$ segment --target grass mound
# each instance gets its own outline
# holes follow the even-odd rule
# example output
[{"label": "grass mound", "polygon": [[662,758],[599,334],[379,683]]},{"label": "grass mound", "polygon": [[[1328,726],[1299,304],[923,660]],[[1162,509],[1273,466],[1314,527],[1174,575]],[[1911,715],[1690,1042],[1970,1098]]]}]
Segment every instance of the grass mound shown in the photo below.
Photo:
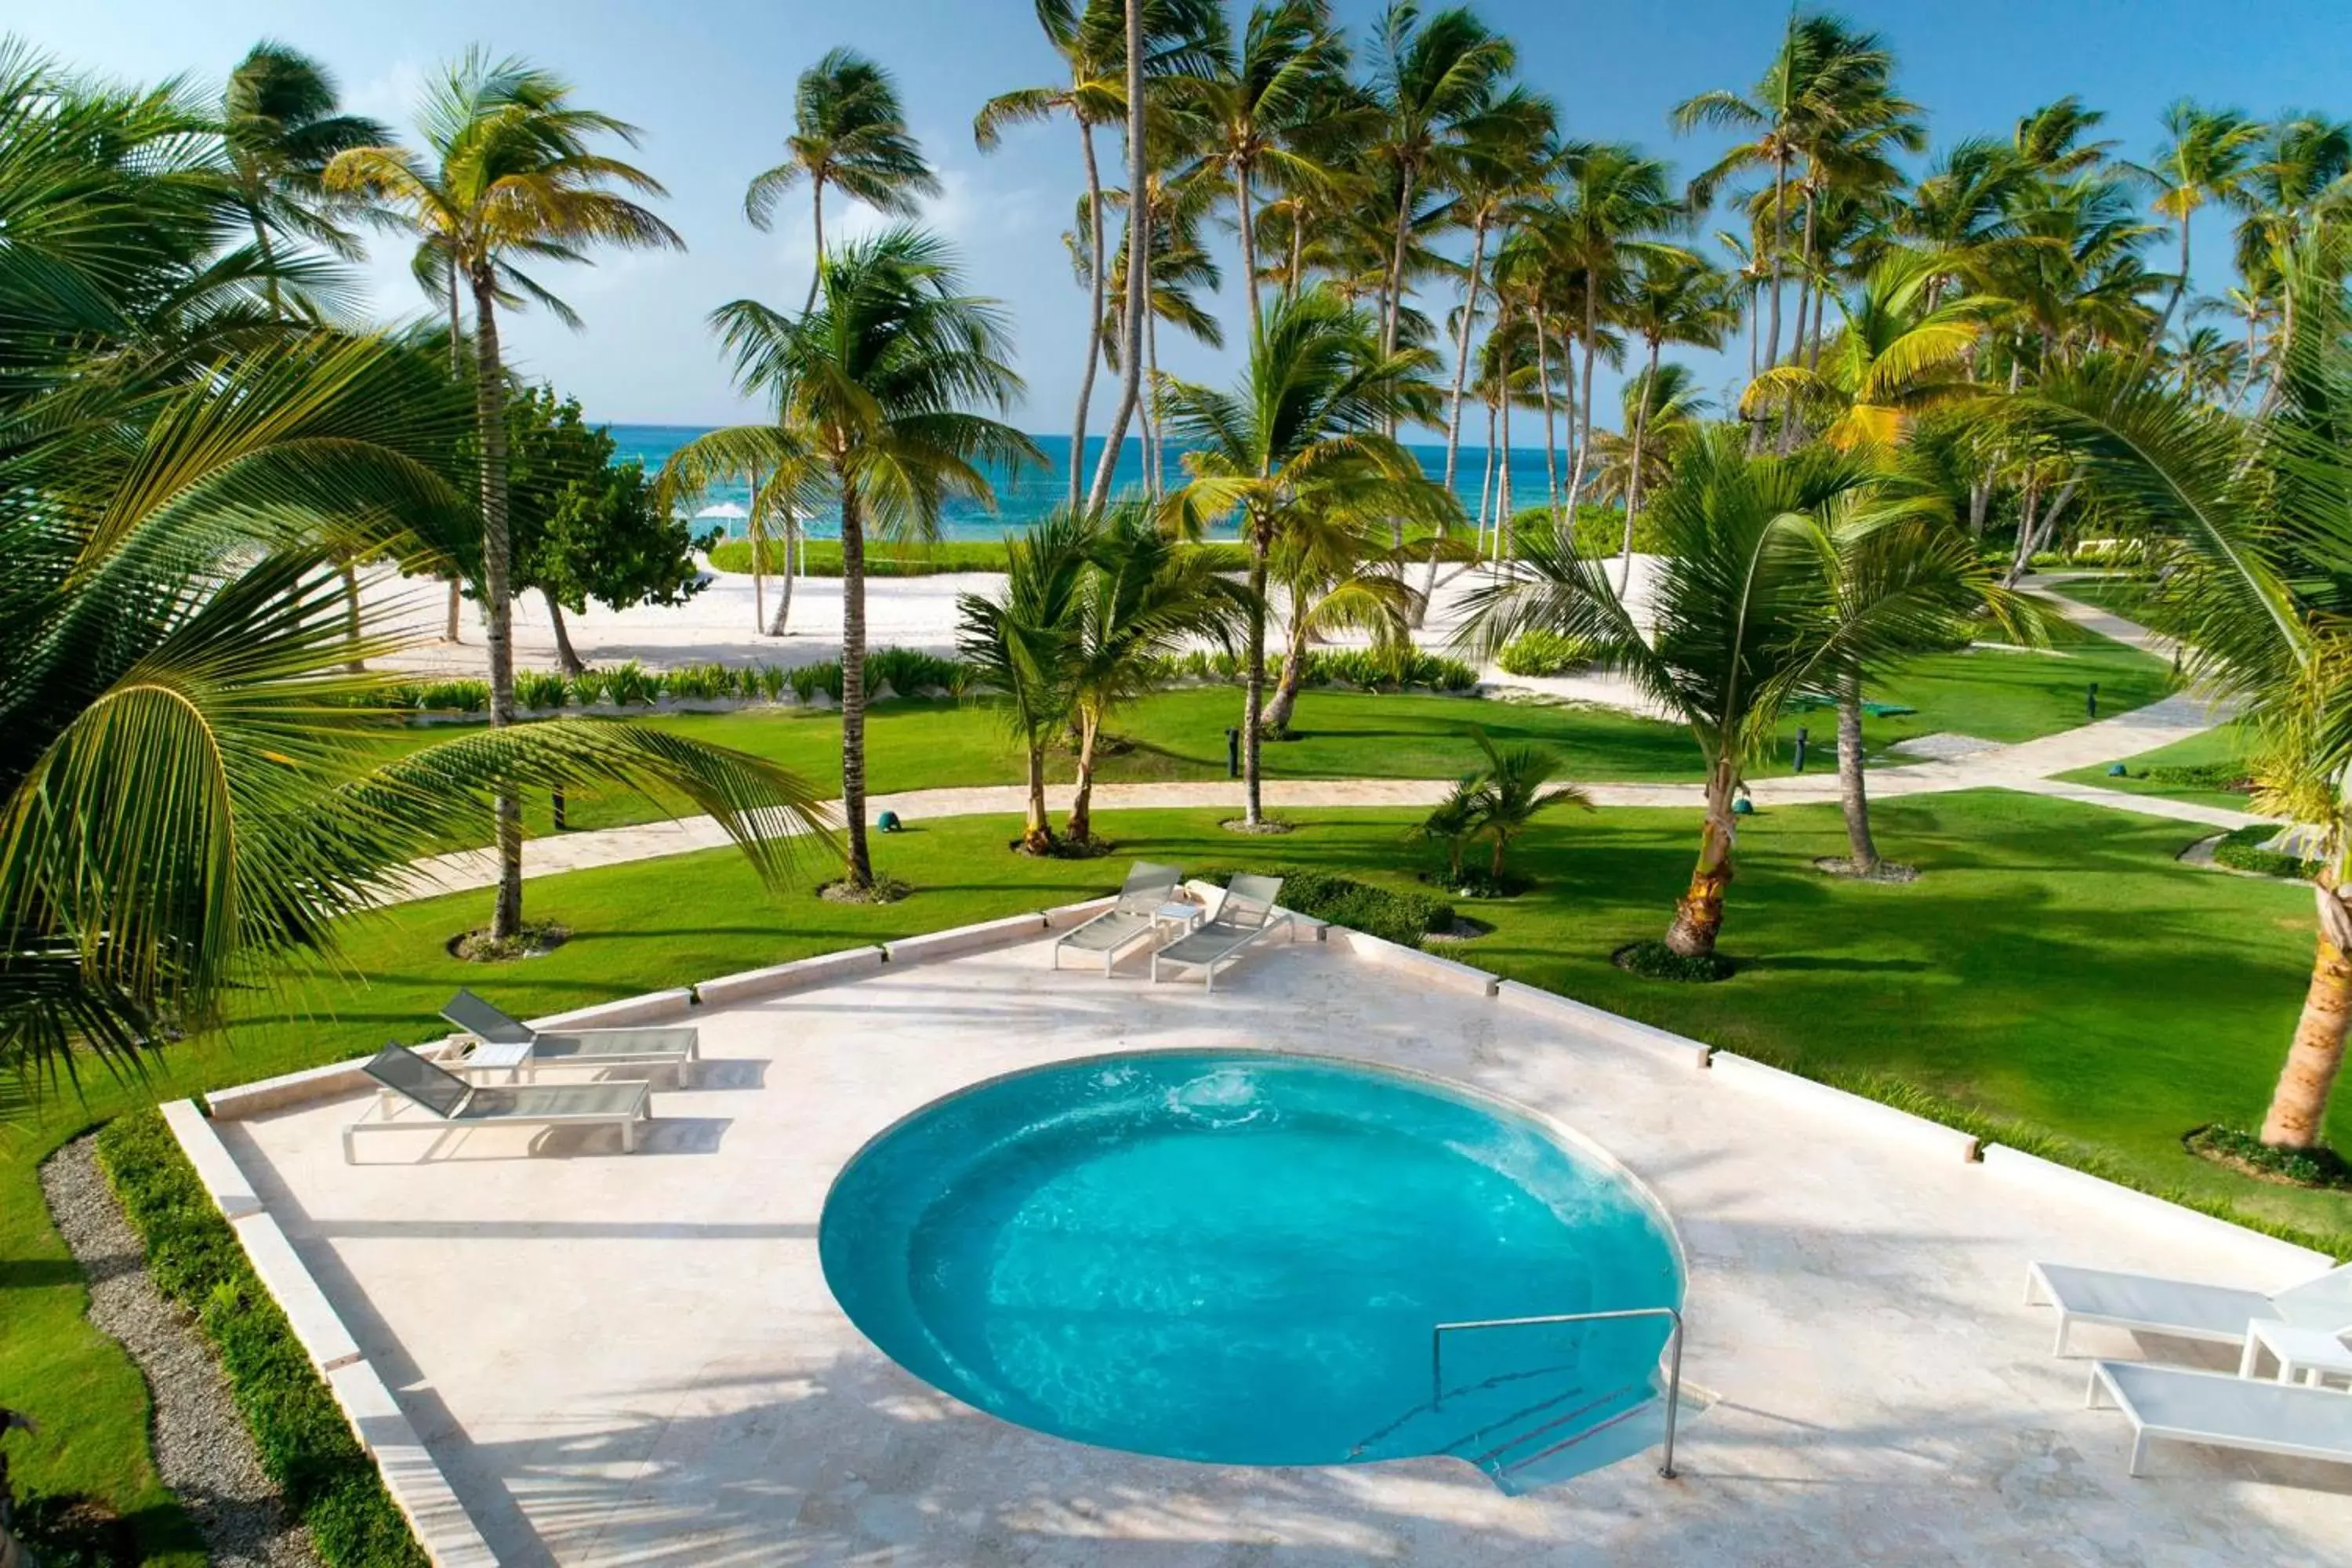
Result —
[{"label": "grass mound", "polygon": [[1710,984],[1729,978],[1735,970],[1731,961],[1718,954],[1686,955],[1676,952],[1661,941],[1650,940],[1622,946],[1611,957],[1618,968],[1647,979],[1692,984]]}]

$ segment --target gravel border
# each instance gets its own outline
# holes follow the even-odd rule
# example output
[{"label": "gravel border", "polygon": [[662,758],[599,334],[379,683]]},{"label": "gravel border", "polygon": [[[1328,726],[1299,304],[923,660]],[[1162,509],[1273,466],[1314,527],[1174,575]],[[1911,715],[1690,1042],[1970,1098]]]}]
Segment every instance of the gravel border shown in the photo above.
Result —
[{"label": "gravel border", "polygon": [[324,1568],[306,1530],[287,1518],[282,1499],[261,1468],[256,1448],[210,1346],[188,1313],[161,1296],[147,1274],[141,1243],[98,1166],[94,1133],[64,1145],[39,1167],[40,1183],[54,1222],[89,1281],[89,1321],[127,1350],[144,1377],[152,1396],[151,1436],[157,1470],[191,1516],[215,1564],[246,1568]]}]

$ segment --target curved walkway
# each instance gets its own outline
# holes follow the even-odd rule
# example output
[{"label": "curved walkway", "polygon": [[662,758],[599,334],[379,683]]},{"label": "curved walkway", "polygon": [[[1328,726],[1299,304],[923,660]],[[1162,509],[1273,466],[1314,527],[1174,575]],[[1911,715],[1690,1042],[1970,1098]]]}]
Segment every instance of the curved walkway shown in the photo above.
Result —
[{"label": "curved walkway", "polygon": [[[2267,820],[2249,813],[2064,782],[2050,776],[2148,751],[2208,730],[2226,717],[2200,700],[2178,694],[2121,716],[1958,759],[1872,770],[1868,786],[1874,799],[2001,787],[2106,808],[2230,829]],[[730,841],[714,819],[703,816],[532,838],[524,845],[524,874],[532,878],[724,847]],[[1454,787],[1446,779],[1268,780],[1263,785],[1264,803],[1272,810],[1433,806]],[[1024,785],[1007,784],[925,789],[869,796],[870,812],[894,811],[906,820],[1022,813],[1027,801]],[[1244,796],[1237,780],[1097,784],[1096,810],[1223,807],[1239,812]],[[414,863],[399,897],[412,900],[496,885],[496,854],[484,847],[433,857]],[[1696,808],[1703,804],[1703,787],[1696,784],[1598,784],[1585,788],[1597,805]],[[2108,637],[2169,659],[2171,642],[2126,620],[2036,587],[2067,618]],[[1759,805],[1787,805],[1835,802],[1839,793],[1834,772],[1754,780],[1749,792]],[[1071,786],[1049,789],[1049,804],[1056,812],[1067,810]]]}]

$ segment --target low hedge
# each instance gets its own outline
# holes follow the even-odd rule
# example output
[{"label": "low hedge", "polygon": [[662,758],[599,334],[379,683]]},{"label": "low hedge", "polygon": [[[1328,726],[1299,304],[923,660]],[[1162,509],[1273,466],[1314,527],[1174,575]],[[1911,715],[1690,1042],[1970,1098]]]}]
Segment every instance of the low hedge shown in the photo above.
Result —
[{"label": "low hedge", "polygon": [[1223,887],[1236,873],[1283,878],[1282,905],[1301,914],[1417,949],[1428,934],[1451,930],[1456,917],[1452,904],[1428,894],[1387,889],[1323,871],[1276,866],[1212,869],[1200,873],[1202,879]]},{"label": "low hedge", "polygon": [[2316,866],[2297,857],[2263,848],[2263,845],[2278,835],[2276,825],[2260,824],[2237,829],[2224,836],[2215,846],[2212,858],[2215,864],[2232,869],[2284,878],[2308,878],[2314,874]]},{"label": "low hedge", "polygon": [[2252,794],[2254,785],[2249,769],[2243,762],[2230,761],[2193,765],[2156,765],[2142,769],[2138,775],[2151,782],[2171,787],[2204,789],[2221,793]]},{"label": "low hedge", "polygon": [[[1001,541],[944,541],[925,544],[868,544],[866,559],[867,575],[874,577],[908,577],[967,572],[1004,572],[1007,566],[1005,544]],[[806,540],[803,543],[801,571],[806,576],[839,577],[843,571],[840,542],[834,540]],[[748,574],[753,568],[753,549],[748,539],[724,541],[707,552],[711,566],[720,571]],[[1247,551],[1240,543],[1210,542],[1187,545],[1188,549],[1211,553],[1215,570],[1237,572],[1247,570]],[[766,541],[759,556],[768,573],[781,573],[785,560],[781,541]]]},{"label": "low hedge", "polygon": [[1524,677],[1546,677],[1562,675],[1592,663],[1591,646],[1584,639],[1554,632],[1530,631],[1513,638],[1496,656],[1496,664],[1508,674]]},{"label": "low hedge", "polygon": [[337,1402],[247,1262],[239,1243],[189,1166],[158,1112],[146,1110],[118,1118],[100,1134],[98,1160],[143,1247],[149,1274],[162,1294],[188,1310],[216,1351],[235,1401],[255,1440],[261,1464],[331,1568],[426,1568],[427,1561]]}]

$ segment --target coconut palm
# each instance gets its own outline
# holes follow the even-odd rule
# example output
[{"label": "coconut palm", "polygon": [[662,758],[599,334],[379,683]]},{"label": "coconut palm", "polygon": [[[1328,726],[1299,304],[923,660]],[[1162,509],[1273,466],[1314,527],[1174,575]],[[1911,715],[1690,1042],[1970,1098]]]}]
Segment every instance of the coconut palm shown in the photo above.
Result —
[{"label": "coconut palm", "polygon": [[1184,548],[1160,526],[1150,509],[1133,503],[1114,503],[1094,531],[1066,652],[1069,703],[1078,739],[1076,789],[1066,831],[1069,842],[1083,847],[1092,842],[1091,802],[1099,746],[1107,721],[1118,709],[1152,689],[1160,659],[1203,637],[1225,642],[1246,607],[1238,587],[1215,572],[1204,553]]},{"label": "coconut palm", "polygon": [[2161,343],[2180,307],[2191,276],[2191,218],[2210,202],[2235,200],[2247,165],[2262,136],[2262,127],[2233,110],[2208,110],[2184,99],[2167,107],[2161,120],[2168,137],[2150,163],[2124,165],[2153,192],[2155,210],[2176,224],[2179,240],[2179,272],[2166,305],[2148,341],[2151,346]]},{"label": "coconut palm", "polygon": [[1556,113],[1548,103],[1531,99],[1536,107],[1524,113],[1489,118],[1473,129],[1453,178],[1454,217],[1471,228],[1471,252],[1464,277],[1465,296],[1456,319],[1454,373],[1447,410],[1445,458],[1442,482],[1451,491],[1457,473],[1461,410],[1482,286],[1485,281],[1488,235],[1507,228],[1521,209],[1549,193],[1558,150],[1553,144]]},{"label": "coconut palm", "polygon": [[[728,482],[743,483],[750,496],[745,522],[755,590],[755,627],[762,636],[785,636],[793,592],[795,561],[806,520],[823,504],[830,474],[823,458],[793,432],[780,426],[740,427],[718,441],[700,437],[674,451],[656,478],[654,503],[664,513],[675,513]],[[772,542],[783,565],[782,590],[772,620],[766,616],[764,593]]]},{"label": "coconut palm", "polygon": [[1397,421],[1427,417],[1435,408],[1433,391],[1426,378],[1433,359],[1424,351],[1382,352],[1376,324],[1325,286],[1271,304],[1254,324],[1247,368],[1231,392],[1172,379],[1167,393],[1171,427],[1186,451],[1187,484],[1171,499],[1190,527],[1236,514],[1250,554],[1244,735],[1244,821],[1254,828],[1262,823],[1261,742],[1265,700],[1265,649],[1270,563],[1276,545],[1308,516],[1360,523],[1406,516],[1435,521],[1454,509],[1453,498],[1426,478],[1411,454],[1383,432]]},{"label": "coconut palm", "polygon": [[1050,854],[1055,843],[1046,809],[1045,756],[1047,745],[1071,717],[1071,663],[1084,573],[1094,533],[1088,514],[1063,509],[1024,532],[1007,535],[1005,582],[998,596],[966,592],[958,595],[958,651],[990,689],[1007,728],[1024,749],[1027,791],[1024,824],[1019,847],[1027,854]]},{"label": "coconut palm", "polygon": [[1338,635],[1368,636],[1375,648],[1397,656],[1412,650],[1412,631],[1423,616],[1426,597],[1412,591],[1405,579],[1403,552],[1385,544],[1385,529],[1356,518],[1301,512],[1277,546],[1270,561],[1269,580],[1281,591],[1284,658],[1263,719],[1264,732],[1270,738],[1286,738],[1314,645]]},{"label": "coconut palm", "polygon": [[[1638,386],[1655,384],[1663,346],[1667,343],[1710,349],[1717,347],[1737,323],[1728,279],[1713,266],[1685,255],[1651,253],[1640,257],[1614,312],[1619,325],[1643,343],[1647,359]],[[1643,479],[1643,452],[1654,397],[1645,395],[1632,400],[1631,449],[1626,463],[1625,516],[1619,584],[1622,593],[1629,580]]]},{"label": "coconut palm", "polygon": [[1638,493],[1653,493],[1670,479],[1676,454],[1702,428],[1700,416],[1711,406],[1689,366],[1669,360],[1628,380],[1622,392],[1620,430],[1596,432],[1592,485],[1597,499],[1622,503],[1635,491],[1633,431],[1640,429],[1645,434],[1639,454]]},{"label": "coconut palm", "polygon": [[[266,269],[281,257],[314,246],[347,261],[362,254],[357,237],[336,222],[321,177],[333,156],[350,148],[380,144],[390,140],[389,131],[372,119],[338,112],[338,94],[332,76],[315,60],[282,44],[268,40],[254,47],[229,76],[222,106],[222,136],[230,185]],[[280,279],[272,272],[265,285],[272,310],[285,309]]]},{"label": "coconut palm", "polygon": [[1559,805],[1594,809],[1590,796],[1572,784],[1551,785],[1566,766],[1566,759],[1553,748],[1529,742],[1500,746],[1482,729],[1473,732],[1486,763],[1473,792],[1473,837],[1486,837],[1492,846],[1488,875],[1492,883],[1502,883],[1509,845],[1528,831],[1538,815]]},{"label": "coconut palm", "polygon": [[846,888],[861,894],[874,886],[866,821],[866,543],[869,530],[900,537],[933,538],[943,500],[954,495],[992,505],[993,492],[983,465],[1043,461],[1034,443],[1001,420],[968,411],[974,403],[1003,412],[1023,386],[1008,362],[1009,328],[994,301],[965,294],[954,254],[944,243],[916,229],[899,227],[832,250],[823,266],[816,309],[796,319],[746,299],[713,311],[712,321],[731,356],[738,387],[774,404],[772,422],[710,432],[674,456],[681,484],[690,468],[778,468],[789,456],[803,452],[822,467],[838,512],[844,577],[842,733]]},{"label": "coconut palm", "polygon": [[1446,8],[1425,16],[1417,0],[1391,0],[1377,24],[1373,91],[1383,121],[1373,153],[1389,171],[1393,186],[1382,294],[1381,350],[1392,353],[1400,340],[1399,311],[1402,306],[1415,202],[1429,187],[1448,185],[1466,142],[1494,122],[1530,110],[1535,100],[1505,93],[1505,81],[1517,63],[1515,45],[1491,30],[1467,7]]},{"label": "coconut palm", "polygon": [[2147,381],[2122,381],[2110,367],[2053,379],[2017,404],[2080,456],[2112,495],[2168,544],[2168,571],[2148,617],[2183,640],[2187,673],[2202,690],[2237,698],[2251,731],[2256,810],[2316,826],[2319,836],[2315,949],[2305,1002],[2260,1133],[2265,1144],[2303,1150],[2320,1144],[2352,1015],[2352,910],[2347,910],[2347,856],[2352,854],[2352,640],[2351,552],[2342,523],[2352,475],[2342,432],[2352,421],[2352,353],[2336,258],[2325,254],[2325,237],[2310,237],[2285,253],[2283,284],[2299,327],[2285,345],[2277,398],[2251,421]]},{"label": "coconut palm", "polygon": [[1463,868],[1465,848],[1477,826],[1481,803],[1477,774],[1464,775],[1423,820],[1409,830],[1412,839],[1443,845],[1447,854],[1447,887],[1459,889],[1464,883]]},{"label": "coconut palm", "polygon": [[[684,248],[681,238],[634,196],[663,195],[660,184],[627,162],[593,150],[602,137],[635,144],[635,128],[605,114],[578,107],[562,79],[513,58],[496,61],[475,50],[453,66],[427,93],[419,116],[431,160],[394,144],[339,152],[324,172],[327,188],[365,196],[447,257],[474,303],[476,433],[478,443],[484,613],[494,728],[514,722],[505,370],[498,326],[499,307],[533,300],[575,328],[578,316],[518,266],[522,259],[582,260],[588,245]],[[522,906],[520,801],[505,795],[496,806],[500,877],[491,929],[493,938],[510,939],[520,927]]]},{"label": "coconut palm", "polygon": [[[850,49],[836,47],[800,76],[795,89],[793,132],[786,139],[787,159],[755,176],[745,191],[746,217],[763,233],[772,226],[781,198],[805,180],[810,187],[814,262],[820,265],[824,255],[824,197],[827,184],[881,213],[908,217],[919,210],[920,198],[939,195],[940,185],[905,121],[894,80],[887,69]],[[814,266],[804,313],[814,306],[817,285]]]},{"label": "coconut palm", "polygon": [[1733,810],[1748,763],[1763,750],[1788,700],[1831,670],[1853,663],[1868,670],[1909,653],[1949,623],[1941,604],[1925,605],[1901,581],[1885,583],[1840,609],[1832,600],[1832,509],[1874,482],[1868,465],[1823,447],[1783,457],[1747,455],[1738,431],[1719,426],[1691,445],[1648,513],[1664,557],[1644,615],[1639,621],[1597,563],[1579,557],[1565,529],[1522,541],[1522,573],[1470,595],[1462,641],[1489,657],[1526,630],[1549,631],[1582,639],[1603,668],[1622,672],[1687,726],[1706,762],[1705,810],[1700,853],[1664,941],[1674,952],[1693,958],[1712,955],[1724,918],[1724,894],[1733,875],[1738,821]]},{"label": "coconut palm", "polygon": [[2260,279],[2271,285],[2278,313],[2265,401],[2280,395],[2288,346],[2295,335],[2298,290],[2283,286],[2292,265],[2307,271],[2321,260],[2340,260],[2340,247],[2331,244],[2296,258],[2307,242],[2342,232],[2352,208],[2352,123],[2299,111],[2273,121],[2242,178],[2237,203],[2245,211],[2235,234],[2239,272],[2250,284]]}]

